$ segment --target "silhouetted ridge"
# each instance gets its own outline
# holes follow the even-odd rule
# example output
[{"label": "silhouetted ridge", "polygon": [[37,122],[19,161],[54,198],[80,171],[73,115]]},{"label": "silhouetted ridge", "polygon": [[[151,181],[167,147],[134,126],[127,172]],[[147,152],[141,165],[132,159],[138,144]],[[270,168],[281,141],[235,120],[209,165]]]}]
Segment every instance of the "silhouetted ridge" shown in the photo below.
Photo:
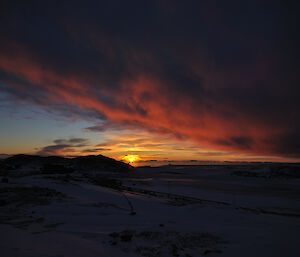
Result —
[{"label": "silhouetted ridge", "polygon": [[107,157],[102,155],[91,155],[87,156],[83,156],[77,157],[73,159],[72,160],[76,167],[82,170],[88,169],[89,170],[101,169],[102,170],[110,170],[123,171],[121,170],[127,171],[132,168],[132,166],[128,164],[118,161],[112,158]]},{"label": "silhouetted ridge", "polygon": [[10,173],[14,171],[19,174],[36,173],[68,173],[82,171],[86,172],[93,171],[104,171],[127,172],[134,168],[130,165],[102,155],[97,155],[81,156],[73,158],[66,158],[58,156],[43,156],[31,155],[20,154],[9,157],[1,162],[0,169],[1,173]]}]

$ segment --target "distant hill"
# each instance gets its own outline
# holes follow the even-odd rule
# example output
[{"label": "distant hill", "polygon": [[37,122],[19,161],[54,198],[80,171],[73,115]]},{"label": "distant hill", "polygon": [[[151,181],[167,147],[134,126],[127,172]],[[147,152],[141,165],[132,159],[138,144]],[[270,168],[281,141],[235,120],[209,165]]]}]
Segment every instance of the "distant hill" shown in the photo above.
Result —
[{"label": "distant hill", "polygon": [[134,168],[130,165],[102,155],[95,155],[83,156],[72,158],[66,158],[58,156],[45,156],[31,155],[19,154],[10,157],[0,162],[0,173],[8,175],[23,175],[35,173],[40,173],[44,174],[51,173],[68,173],[75,172],[104,171],[127,172]]}]

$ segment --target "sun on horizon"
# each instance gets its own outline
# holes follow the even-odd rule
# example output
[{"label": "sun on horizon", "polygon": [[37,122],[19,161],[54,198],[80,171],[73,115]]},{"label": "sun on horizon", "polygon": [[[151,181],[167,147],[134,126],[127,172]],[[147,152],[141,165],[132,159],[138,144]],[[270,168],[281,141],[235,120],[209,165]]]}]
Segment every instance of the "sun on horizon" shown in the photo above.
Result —
[{"label": "sun on horizon", "polygon": [[137,161],[141,159],[140,158],[138,155],[127,155],[123,157],[122,160],[123,160],[131,164],[132,164]]}]

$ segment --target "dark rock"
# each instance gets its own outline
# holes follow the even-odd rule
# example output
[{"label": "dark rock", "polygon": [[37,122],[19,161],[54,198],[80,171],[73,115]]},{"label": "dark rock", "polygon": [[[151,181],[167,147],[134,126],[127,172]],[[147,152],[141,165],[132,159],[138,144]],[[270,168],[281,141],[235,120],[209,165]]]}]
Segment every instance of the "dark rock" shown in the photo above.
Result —
[{"label": "dark rock", "polygon": [[131,241],[134,234],[134,231],[128,231],[127,230],[123,231],[120,235],[120,237],[121,241],[125,242],[129,242]]},{"label": "dark rock", "polygon": [[119,233],[115,232],[111,233],[108,235],[112,237],[115,238],[119,237]]}]

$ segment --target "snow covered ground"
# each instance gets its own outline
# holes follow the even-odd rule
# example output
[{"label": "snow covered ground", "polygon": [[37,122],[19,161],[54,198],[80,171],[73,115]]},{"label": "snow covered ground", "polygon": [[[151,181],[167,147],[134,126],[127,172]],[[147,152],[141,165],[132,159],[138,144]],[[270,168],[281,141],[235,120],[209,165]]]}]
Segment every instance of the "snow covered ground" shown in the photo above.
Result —
[{"label": "snow covered ground", "polygon": [[33,256],[50,257],[139,256],[249,256],[296,257],[300,256],[300,178],[284,178],[248,177],[234,175],[232,167],[216,166],[165,166],[154,168],[138,168],[129,174],[108,172],[104,173],[94,173],[89,176],[78,174],[36,175],[8,178],[8,183],[4,178],[0,184],[0,254],[4,257]]}]

